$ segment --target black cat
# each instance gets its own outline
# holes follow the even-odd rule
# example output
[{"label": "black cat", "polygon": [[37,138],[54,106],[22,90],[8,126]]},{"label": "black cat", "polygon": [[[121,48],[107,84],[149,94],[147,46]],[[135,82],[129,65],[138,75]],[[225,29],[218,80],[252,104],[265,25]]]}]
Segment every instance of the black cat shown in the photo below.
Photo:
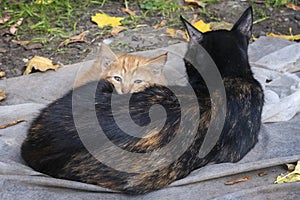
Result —
[{"label": "black cat", "polygon": [[[218,96],[218,91],[208,92],[204,80],[191,64],[186,61],[187,73],[197,97],[195,102],[195,93],[185,93],[186,87],[174,87],[152,86],[141,92],[133,94],[129,103],[129,113],[136,124],[143,126],[150,124],[155,127],[145,129],[146,137],[128,135],[117,125],[114,116],[121,116],[128,112],[126,95],[118,95],[114,97],[117,104],[111,105],[113,86],[104,80],[89,83],[74,90],[47,106],[33,122],[31,126],[27,137],[22,145],[21,152],[22,156],[29,166],[38,171],[54,177],[94,184],[104,187],[132,194],[140,194],[164,187],[176,180],[187,176],[192,170],[200,167],[210,162],[235,162],[239,160],[255,145],[260,125],[261,111],[263,103],[263,92],[257,81],[253,78],[247,58],[247,48],[252,26],[252,11],[250,7],[242,16],[231,31],[218,31],[202,34],[184,20],[192,42],[198,42],[206,49],[216,63],[224,83],[227,100]],[[218,124],[216,113],[223,103],[227,102],[227,108],[225,122],[220,136],[210,152],[203,158],[199,157],[199,151],[211,123]],[[166,119],[160,116],[154,119],[149,117],[149,110],[155,103],[163,106],[166,112]],[[106,137],[119,149],[108,146],[105,141]],[[99,135],[96,127],[101,127],[105,136]],[[83,136],[89,137],[89,144],[83,143]],[[183,129],[179,129],[183,120],[188,124]],[[125,152],[131,152],[138,157],[131,158]],[[163,126],[159,131],[154,128],[159,126],[163,121]],[[217,97],[213,103],[209,95]],[[86,147],[91,144],[95,148],[91,150]],[[147,158],[148,154],[153,155],[155,159]],[[107,159],[115,162],[108,163],[102,161]],[[92,120],[94,115],[96,118],[96,122]],[[184,104],[180,104],[179,97]],[[201,112],[200,118],[195,122]],[[177,142],[171,146],[175,139]],[[122,153],[118,153],[121,148]]]},{"label": "black cat", "polygon": [[[249,41],[252,35],[252,28],[253,20],[252,7],[249,7],[242,15],[230,31],[224,30],[220,30],[203,33],[199,31],[184,19],[181,17],[190,37],[190,46],[187,54],[194,52],[189,50],[193,48],[193,43],[200,44],[209,54],[215,63],[222,78],[225,87],[227,104],[227,112],[223,129],[219,140],[217,144],[204,160],[210,160],[210,162],[235,162],[240,160],[256,143],[258,139],[258,132],[260,128],[261,119],[261,115],[264,99],[262,87],[256,79],[254,79],[248,60],[248,49]],[[207,88],[203,78],[196,70],[194,66],[189,61],[185,60],[186,71],[188,75],[189,82],[196,90],[201,88],[200,93],[207,92]]]}]

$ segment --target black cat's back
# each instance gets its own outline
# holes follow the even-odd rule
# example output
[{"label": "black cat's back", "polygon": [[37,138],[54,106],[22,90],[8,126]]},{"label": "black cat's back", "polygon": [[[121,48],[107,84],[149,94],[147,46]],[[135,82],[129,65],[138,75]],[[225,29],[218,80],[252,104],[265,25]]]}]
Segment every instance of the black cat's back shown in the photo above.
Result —
[{"label": "black cat's back", "polygon": [[[133,194],[139,194],[163,187],[177,179],[184,177],[189,174],[191,170],[189,164],[195,159],[197,150],[201,143],[189,148],[180,156],[168,165],[164,165],[164,157],[157,160],[162,163],[162,167],[141,173],[128,172],[115,169],[100,161],[91,154],[81,139],[75,125],[74,109],[72,109],[72,101],[74,101],[74,91],[71,91],[63,97],[50,104],[47,108],[43,109],[40,115],[32,124],[27,137],[22,145],[21,151],[23,159],[27,162],[29,166],[38,171],[54,177],[93,184]],[[164,106],[167,112],[167,118],[162,130],[155,135],[144,138],[135,138],[124,133],[115,122],[110,107],[111,98],[112,94],[103,92],[107,86],[108,82],[102,79],[99,83],[95,82],[77,88],[75,92],[89,90],[91,84],[97,84],[97,89],[94,101],[95,108],[99,124],[90,124],[87,126],[101,126],[109,139],[117,146],[129,152],[142,153],[158,150],[168,144],[169,140],[174,138],[181,118],[187,113],[199,113],[198,102],[189,104],[189,110],[182,113],[180,105],[170,89],[160,86],[151,87],[142,92],[132,95],[131,100],[131,111],[132,117],[139,124],[146,124],[150,122],[149,113],[149,108],[158,103]],[[110,150],[107,155],[121,165],[136,169],[142,168],[144,160],[131,160],[121,154],[117,154],[114,150]],[[118,105],[116,105],[117,111],[113,113],[117,115],[127,113],[125,96],[120,95],[116,96]],[[83,103],[88,99],[84,95],[79,97]],[[77,104],[85,111],[85,104]],[[150,123],[160,123],[159,119]],[[185,96],[186,101],[193,97]],[[177,133],[183,137],[187,137],[182,133]],[[150,167],[157,165],[150,162]],[[85,118],[85,113],[81,113],[83,118]],[[93,134],[93,132],[86,132],[86,134]],[[210,112],[207,108],[205,112]]]}]

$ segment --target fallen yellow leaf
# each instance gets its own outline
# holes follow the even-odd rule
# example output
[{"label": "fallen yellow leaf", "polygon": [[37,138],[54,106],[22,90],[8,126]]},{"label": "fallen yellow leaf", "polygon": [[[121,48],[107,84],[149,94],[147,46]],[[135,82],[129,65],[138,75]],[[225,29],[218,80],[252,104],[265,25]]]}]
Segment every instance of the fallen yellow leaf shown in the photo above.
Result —
[{"label": "fallen yellow leaf", "polygon": [[42,4],[46,5],[51,3],[55,0],[36,0],[35,3],[36,4]]},{"label": "fallen yellow leaf", "polygon": [[172,28],[168,28],[167,27],[166,32],[168,35],[169,36],[173,38],[184,39],[182,40],[187,40],[187,38],[185,32],[181,30],[177,30]]},{"label": "fallen yellow leaf", "polygon": [[96,15],[91,17],[92,21],[96,23],[99,27],[100,28],[104,28],[104,27],[109,25],[113,27],[118,26],[119,26],[122,24],[119,22],[125,18],[119,17],[111,17],[106,14],[101,14],[97,13]]},{"label": "fallen yellow leaf", "polygon": [[0,101],[4,100],[6,97],[5,90],[4,89],[0,89]]},{"label": "fallen yellow leaf", "polygon": [[209,22],[208,24],[205,23],[201,20],[198,21],[194,23],[193,22],[193,26],[203,33],[209,31],[211,31]]},{"label": "fallen yellow leaf", "polygon": [[285,5],[287,8],[290,8],[296,11],[299,11],[300,9],[300,7],[295,5],[296,4],[290,3],[289,3]]},{"label": "fallen yellow leaf", "polygon": [[[209,22],[208,24],[204,23],[202,20],[198,20],[200,21],[197,21],[194,23],[193,24],[194,27],[203,33],[208,31],[212,31],[211,30]],[[188,41],[189,41],[189,36],[186,30],[185,32],[186,36]]]},{"label": "fallen yellow leaf", "polygon": [[85,38],[86,34],[87,31],[85,31],[80,34],[72,37],[68,39],[63,42],[62,41],[59,45],[59,47],[67,45],[71,43],[80,42],[86,42]]},{"label": "fallen yellow leaf", "polygon": [[277,176],[277,178],[275,182],[273,183],[278,184],[289,182],[293,182],[300,181],[300,161],[298,161],[296,166],[295,167],[294,171],[291,172],[286,175],[281,176]]},{"label": "fallen yellow leaf", "polygon": [[27,75],[27,74],[31,73],[31,72],[33,68],[40,71],[45,71],[49,69],[52,69],[56,71],[59,67],[62,67],[59,65],[53,65],[51,60],[47,58],[38,56],[34,56],[28,63],[26,69],[23,74],[23,75]]},{"label": "fallen yellow leaf", "polygon": [[118,35],[121,31],[128,29],[127,28],[123,26],[117,26],[113,28],[111,32],[112,35],[114,36]]},{"label": "fallen yellow leaf", "polygon": [[175,37],[176,29],[171,28],[167,28],[166,31],[167,34],[171,37]]},{"label": "fallen yellow leaf", "polygon": [[282,38],[293,41],[300,40],[300,34],[294,35],[280,35],[272,33],[269,33],[267,36],[271,37]]}]

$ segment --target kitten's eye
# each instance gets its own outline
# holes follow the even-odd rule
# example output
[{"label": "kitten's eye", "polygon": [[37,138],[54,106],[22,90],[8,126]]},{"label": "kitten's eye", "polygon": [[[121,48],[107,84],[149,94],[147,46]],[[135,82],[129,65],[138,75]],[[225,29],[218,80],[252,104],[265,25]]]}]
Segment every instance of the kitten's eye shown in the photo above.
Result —
[{"label": "kitten's eye", "polygon": [[135,80],[134,82],[135,84],[139,84],[143,82],[142,80]]},{"label": "kitten's eye", "polygon": [[116,80],[116,81],[121,82],[122,78],[121,80],[121,77],[117,76],[112,77]]}]

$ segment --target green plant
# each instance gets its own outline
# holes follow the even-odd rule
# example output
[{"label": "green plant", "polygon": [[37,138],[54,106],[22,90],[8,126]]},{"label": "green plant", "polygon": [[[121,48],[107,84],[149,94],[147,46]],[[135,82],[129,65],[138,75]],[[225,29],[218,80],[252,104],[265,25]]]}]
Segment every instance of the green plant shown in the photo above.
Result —
[{"label": "green plant", "polygon": [[24,18],[23,24],[18,28],[17,36],[21,35],[25,33],[54,35],[60,37],[68,37],[70,34],[70,29],[75,33],[80,16],[79,15],[84,13],[82,11],[92,4],[103,5],[107,0],[99,1],[87,0],[83,1],[67,0],[62,1],[58,0],[54,0],[46,4],[47,0],[40,0],[39,4],[37,0],[21,0],[12,2],[7,0],[3,0],[0,6],[0,17],[8,15],[12,18],[8,22],[3,25],[0,25],[0,28],[8,27],[17,22],[19,18]]},{"label": "green plant", "polygon": [[140,4],[140,6],[141,8],[150,12],[152,12],[156,11],[161,12],[161,13],[163,16],[168,15],[179,10],[179,6],[177,2],[177,1],[168,0],[164,1],[158,0],[143,0]]},{"label": "green plant", "polygon": [[296,5],[297,1],[295,0],[266,0],[265,3],[266,7],[271,7],[269,6],[278,7],[284,5],[288,3],[295,3]]}]

